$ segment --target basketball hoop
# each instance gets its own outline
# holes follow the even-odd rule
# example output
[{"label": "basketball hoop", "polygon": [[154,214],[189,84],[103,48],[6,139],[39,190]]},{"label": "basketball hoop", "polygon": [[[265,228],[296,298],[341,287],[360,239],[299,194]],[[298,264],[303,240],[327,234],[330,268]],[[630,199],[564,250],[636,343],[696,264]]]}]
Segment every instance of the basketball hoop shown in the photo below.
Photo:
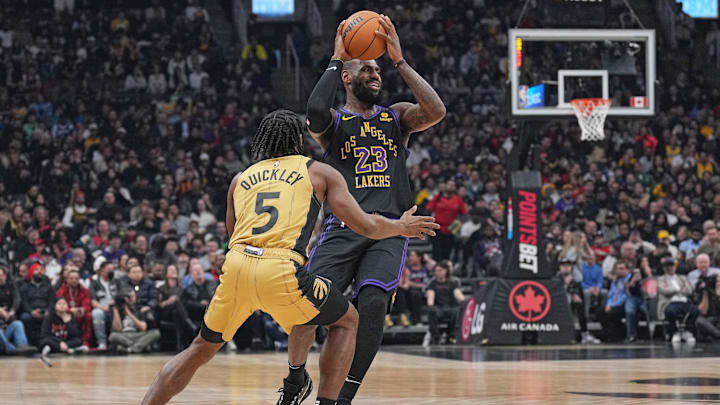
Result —
[{"label": "basketball hoop", "polygon": [[581,129],[581,140],[586,141],[596,141],[603,140],[605,137],[603,129],[605,120],[612,102],[612,99],[594,98],[589,98],[585,99],[575,99],[570,101]]}]

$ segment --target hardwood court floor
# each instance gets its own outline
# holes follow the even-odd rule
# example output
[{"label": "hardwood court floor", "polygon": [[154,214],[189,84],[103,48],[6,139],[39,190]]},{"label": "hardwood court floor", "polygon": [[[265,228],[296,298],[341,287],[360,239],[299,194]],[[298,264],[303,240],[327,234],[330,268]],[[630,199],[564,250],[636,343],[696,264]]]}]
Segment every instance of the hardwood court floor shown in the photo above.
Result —
[{"label": "hardwood court floor", "polygon": [[[674,351],[667,345],[641,346],[623,346],[508,348],[387,347],[379,355],[354,405],[525,404],[657,404],[720,403],[720,352],[712,346]],[[138,404],[150,382],[169,355],[119,357],[111,356],[53,357],[54,368],[47,368],[38,359],[0,357],[0,404],[65,405]],[[274,405],[277,398],[276,392],[286,371],[286,353],[248,354],[221,354],[200,370],[189,386],[172,404],[213,404]],[[309,361],[311,375],[317,379],[317,354],[313,353]],[[304,404],[314,404],[314,393]]]}]

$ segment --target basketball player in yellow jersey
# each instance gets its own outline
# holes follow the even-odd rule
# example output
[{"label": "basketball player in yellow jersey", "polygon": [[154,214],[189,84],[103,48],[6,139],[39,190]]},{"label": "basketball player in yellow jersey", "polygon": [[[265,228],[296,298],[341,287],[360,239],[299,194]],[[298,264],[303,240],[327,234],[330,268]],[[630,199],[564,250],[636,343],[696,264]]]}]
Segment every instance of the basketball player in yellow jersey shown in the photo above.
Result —
[{"label": "basketball player in yellow jersey", "polygon": [[[282,109],[271,113],[262,120],[253,140],[252,157],[258,162],[233,179],[228,192],[227,229],[233,230],[219,286],[206,312],[200,334],[187,349],[165,364],[145,396],[142,405],[165,404],[188,384],[197,369],[211,359],[254,311],[261,310],[272,315],[289,335],[295,325],[329,325],[329,334],[320,359],[320,382],[316,404],[335,404],[354,354],[358,317],[355,308],[325,279],[311,275],[305,268],[307,245],[323,200],[327,200],[336,216],[356,232],[369,238],[380,239],[396,236],[415,237],[434,236],[438,226],[431,217],[412,216],[417,207],[408,210],[398,221],[365,213],[351,195],[342,174],[327,165],[302,156],[302,124],[294,113]],[[312,384],[309,376],[305,375],[306,384],[299,390],[283,388],[281,401],[297,404],[310,395]]]}]

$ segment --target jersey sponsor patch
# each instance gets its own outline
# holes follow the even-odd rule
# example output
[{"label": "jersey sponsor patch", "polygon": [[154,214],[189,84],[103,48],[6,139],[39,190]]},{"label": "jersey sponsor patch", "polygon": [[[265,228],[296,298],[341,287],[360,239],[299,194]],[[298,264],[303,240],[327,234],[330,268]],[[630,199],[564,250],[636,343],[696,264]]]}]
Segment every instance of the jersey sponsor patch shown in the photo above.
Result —
[{"label": "jersey sponsor patch", "polygon": [[393,118],[386,112],[381,112],[379,120],[382,122],[392,122],[393,120]]}]

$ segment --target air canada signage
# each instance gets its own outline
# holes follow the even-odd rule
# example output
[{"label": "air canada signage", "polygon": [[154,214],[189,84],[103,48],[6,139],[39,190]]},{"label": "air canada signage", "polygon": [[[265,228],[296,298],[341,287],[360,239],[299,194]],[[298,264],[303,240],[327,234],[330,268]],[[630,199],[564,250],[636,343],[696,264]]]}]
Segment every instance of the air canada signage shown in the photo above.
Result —
[{"label": "air canada signage", "polygon": [[548,315],[552,305],[552,298],[547,288],[541,283],[534,281],[523,281],[514,286],[510,292],[508,300],[508,306],[511,312],[519,322],[503,322],[501,326],[501,330],[506,331],[518,331],[522,332],[529,331],[556,332],[560,331],[559,325],[555,323],[540,322]]},{"label": "air canada signage", "polygon": [[572,342],[574,333],[564,289],[559,280],[554,278],[543,280],[517,280],[495,279],[486,282],[484,286],[477,290],[460,315],[462,320],[458,332],[458,342],[466,344],[525,344],[529,337],[534,342],[548,344],[567,344]]}]

